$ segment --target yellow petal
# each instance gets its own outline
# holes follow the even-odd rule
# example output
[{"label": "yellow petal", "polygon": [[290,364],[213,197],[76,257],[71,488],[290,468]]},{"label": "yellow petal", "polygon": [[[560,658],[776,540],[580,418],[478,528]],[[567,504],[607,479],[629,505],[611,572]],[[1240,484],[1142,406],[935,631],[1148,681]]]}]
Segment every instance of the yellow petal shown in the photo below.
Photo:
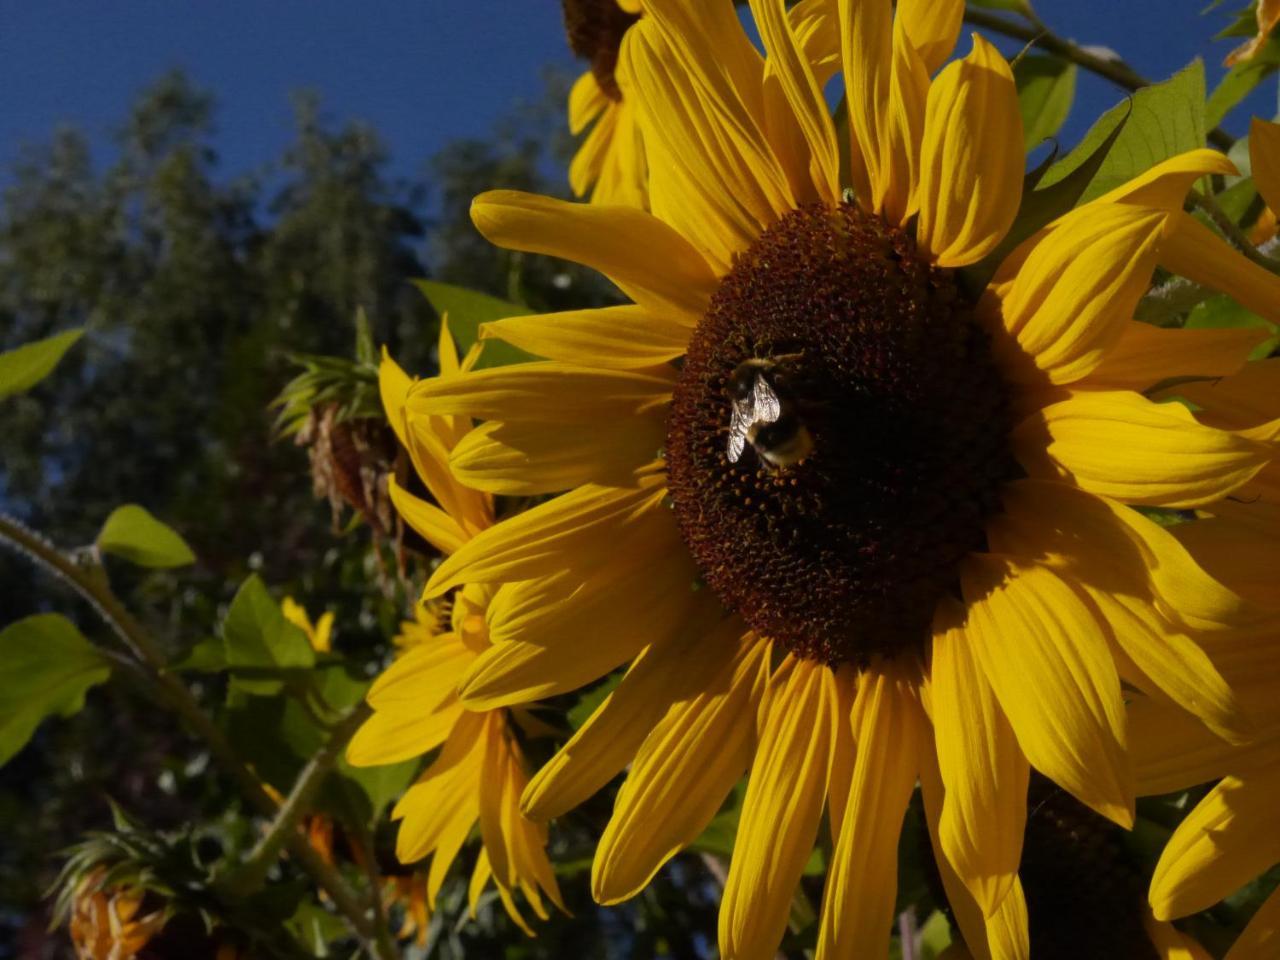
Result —
[{"label": "yellow petal", "polygon": [[897,18],[904,23],[907,33],[920,55],[929,74],[935,73],[950,56],[958,38],[964,11],[963,0],[899,0],[897,8]]},{"label": "yellow petal", "polygon": [[932,641],[931,695],[938,762],[946,793],[940,824],[940,839],[948,859],[988,917],[994,914],[1010,891],[1017,874],[1025,825],[1029,766],[990,685],[978,663],[971,642],[957,617],[942,606]]},{"label": "yellow petal", "polygon": [[647,554],[631,562],[616,562],[603,567],[562,601],[522,618],[521,625],[497,620],[493,630],[511,639],[497,641],[473,663],[459,689],[469,709],[492,709],[566,693],[595,680],[638,655],[643,648],[669,639],[687,620],[697,599],[691,587],[698,572],[691,561],[677,553],[672,559]]},{"label": "yellow petal", "polygon": [[1004,358],[1008,375],[1030,383],[1045,376],[1054,384],[1066,384],[1088,375],[1121,338],[1137,304],[1150,284],[1167,218],[1162,211],[1122,204],[1098,205],[1065,217],[1031,246],[1001,302],[1004,327],[1016,338],[1018,350],[1029,359],[1029,364],[1004,349],[1004,341],[996,340],[996,349]]},{"label": "yellow petal", "polygon": [[926,722],[907,680],[871,670],[863,674],[850,721],[857,746],[851,785],[828,876],[821,911],[817,960],[886,956],[888,949],[896,895],[898,839],[903,818],[918,775]]},{"label": "yellow petal", "polygon": [[659,366],[683,354],[689,341],[689,327],[633,305],[626,305],[585,310],[513,317],[483,324],[480,329],[481,339],[502,339],[540,357],[580,366],[631,369]]},{"label": "yellow petal", "polygon": [[1275,829],[1275,798],[1280,786],[1280,767],[1262,773],[1226,778],[1211,791],[1178,826],[1157,863],[1151,884],[1150,901],[1157,919],[1168,920],[1206,909],[1280,861],[1280,831]]},{"label": "yellow petal", "polygon": [[988,537],[995,551],[1033,557],[1063,572],[1070,580],[1116,593],[1156,601],[1162,613],[1193,631],[1235,628],[1250,617],[1240,597],[1209,576],[1168,530],[1131,509],[1062,483],[1036,480],[1021,480],[1007,485],[1004,492],[1005,511],[988,524]]},{"label": "yellow petal", "polygon": [[533,579],[578,565],[587,565],[619,550],[633,537],[646,535],[646,528],[675,523],[661,504],[666,491],[661,478],[645,477],[635,487],[621,488],[585,485],[510,518],[476,536],[449,557],[435,571],[425,587],[424,599],[430,599],[464,583],[494,583]]},{"label": "yellow petal", "polygon": [[1248,600],[1271,609],[1280,609],[1280,580],[1274,573],[1280,566],[1280,542],[1272,532],[1236,518],[1212,517],[1177,525],[1171,529],[1173,534],[1190,552],[1207,573]]},{"label": "yellow petal", "polygon": [[454,519],[435,505],[409,494],[398,484],[393,476],[388,476],[388,492],[397,512],[409,526],[443,554],[448,555],[458,550],[471,537]]},{"label": "yellow petal", "polygon": [[1033,414],[1015,429],[1013,436],[1016,456],[1030,475],[1043,478],[1066,477],[1084,490],[1132,504],[1192,508],[1226,497],[1250,481],[1274,456],[1273,446],[1242,435],[1201,425],[1185,407],[1174,403],[1158,404],[1129,391],[1080,391]]},{"label": "yellow petal", "polygon": [[443,634],[410,648],[384,671],[370,687],[366,700],[375,710],[417,714],[427,713],[446,700],[454,691],[460,678],[475,658],[475,654],[453,634]]},{"label": "yellow petal", "polygon": [[568,120],[571,134],[577,135],[610,104],[610,100],[596,80],[592,71],[588,70],[579,76],[571,88],[568,100]]},{"label": "yellow petal", "polygon": [[569,203],[515,191],[490,191],[473,200],[471,216],[478,230],[490,241],[502,247],[564,258],[601,271],[638,303],[657,311],[691,315],[695,324],[704,313],[718,282],[703,258],[683,237],[659,218],[635,208]]},{"label": "yellow petal", "polygon": [[1165,160],[1089,204],[1088,208],[1114,203],[1132,204],[1159,209],[1172,214],[1181,210],[1189,190],[1198,179],[1209,175],[1232,176],[1239,174],[1237,168],[1225,155],[1213,150],[1196,148]]},{"label": "yellow petal", "polygon": [[637,412],[657,407],[669,400],[675,373],[663,368],[641,371],[608,370],[553,362],[532,362],[471,372],[464,376],[418,381],[407,402],[411,415],[463,414],[482,419],[568,423],[588,423],[630,416]]},{"label": "yellow petal", "polygon": [[1250,156],[1254,183],[1269,208],[1273,210],[1280,208],[1280,125],[1255,117],[1251,120],[1249,139]]},{"label": "yellow petal", "polygon": [[882,214],[890,224],[902,224],[915,215],[920,206],[922,158],[922,147],[926,124],[926,108],[930,90],[929,73],[916,48],[908,36],[905,21],[898,17],[893,26],[889,109],[886,118],[889,124],[885,141],[889,159],[886,165],[889,176],[883,196]]},{"label": "yellow petal", "polygon": [[592,202],[598,204],[648,209],[650,205],[648,191],[648,164],[634,106],[630,101],[614,103],[598,125],[597,130],[608,125],[608,143],[601,149],[598,174],[591,196]]},{"label": "yellow petal", "polygon": [[349,763],[356,767],[377,766],[394,763],[421,756],[437,747],[448,738],[464,711],[455,694],[432,711],[413,714],[386,711],[376,712],[359,729],[348,746],[346,755]]},{"label": "yellow petal", "polygon": [[1203,649],[1188,635],[1178,630],[1153,607],[1142,600],[1081,585],[1080,589],[1089,597],[1119,647],[1154,685],[1174,702],[1200,719],[1220,736],[1237,744],[1252,736],[1252,725],[1244,715],[1231,689]]},{"label": "yellow petal", "polygon": [[617,796],[612,817],[601,836],[592,869],[592,893],[597,902],[607,905],[625,900],[641,890],[665,862],[699,836],[747,768],[755,746],[755,717],[768,665],[768,643],[756,642],[728,661],[706,688],[687,700],[676,701],[644,741]]},{"label": "yellow petal", "polygon": [[402,863],[412,863],[432,852],[460,823],[474,823],[479,814],[477,786],[483,758],[482,753],[474,748],[483,731],[484,717],[464,712],[440,754],[415,785],[408,790],[392,810],[392,818],[402,820],[397,838],[396,855]]},{"label": "yellow petal", "polygon": [[1019,207],[1024,162],[1022,129],[1016,89],[1008,63],[992,45],[974,33],[974,48],[968,57],[945,68],[929,89],[924,131],[917,238],[922,252],[944,267],[959,267],[976,262],[996,248],[1010,227]]},{"label": "yellow petal", "polygon": [[1028,565],[996,555],[984,554],[971,556],[961,571],[968,616],[965,632],[1028,761],[1086,805],[1128,829],[1133,823],[1134,784],[1126,752],[1124,713],[1119,678],[1099,623],[1078,596],[1046,567]]},{"label": "yellow petal", "polygon": [[1011,888],[994,914],[986,920],[986,929],[992,960],[1031,960],[1028,911],[1024,893],[1019,877],[1014,876]]},{"label": "yellow petal", "polygon": [[618,686],[565,745],[530,782],[521,803],[526,816],[543,821],[560,815],[592,796],[629,763],[653,727],[679,698],[692,696],[737,654],[743,643],[743,625],[732,618],[714,627],[715,612],[709,609],[690,619],[687,631],[671,642],[647,650],[637,659]]},{"label": "yellow petal", "polygon": [[653,462],[665,444],[666,425],[662,410],[609,424],[568,427],[560,424],[490,421],[474,430],[456,446],[449,464],[458,481],[476,489],[509,496],[526,496],[560,492],[585,484],[627,485],[635,482],[637,471]]},{"label": "yellow petal", "polygon": [[1228,295],[1252,312],[1274,324],[1280,322],[1280,278],[1247,258],[1225,242],[1209,228],[1187,213],[1174,214],[1172,222],[1173,228],[1162,245],[1159,260],[1161,266],[1194,282]]},{"label": "yellow petal", "polygon": [[792,6],[788,13],[793,30],[820,87],[825,87],[826,83],[840,68],[840,36],[836,25],[838,14],[833,0],[801,0]]},{"label": "yellow petal", "polygon": [[892,173],[886,166],[889,152],[885,141],[889,128],[887,116],[892,75],[892,8],[888,0],[838,0],[839,26],[842,48],[841,52],[850,125],[854,188],[864,206],[877,211],[882,208]]},{"label": "yellow petal", "polygon": [[834,673],[823,663],[789,659],[771,681],[759,745],[752,765],[720,911],[719,931],[721,955],[746,960],[772,960],[785,931],[793,895],[814,844],[825,799],[837,724],[847,724],[847,717],[838,716]]},{"label": "yellow petal", "polygon": [[1255,913],[1249,923],[1225,956],[1223,960],[1266,960],[1280,952],[1280,889],[1273,892]]},{"label": "yellow petal", "polygon": [[816,189],[818,198],[831,205],[840,199],[839,156],[834,125],[825,98],[786,11],[784,0],[751,0],[751,9],[773,72],[776,77],[805,142],[810,160],[810,169],[805,172]]},{"label": "yellow petal", "polygon": [[[1119,338],[1081,385],[1090,388],[1144,391],[1166,380],[1185,377],[1221,377],[1235,373],[1245,365],[1252,350],[1271,335],[1265,328],[1187,329],[1160,328],[1148,323],[1132,321],[1125,325]],[[1180,388],[1177,393],[1185,395]]]},{"label": "yellow petal", "polygon": [[[621,114],[620,105],[607,100],[606,105],[596,123],[580,145],[569,165],[569,184],[575,196],[581,198],[592,192],[592,187],[600,181],[616,142]],[[586,76],[594,78],[589,72]]]},{"label": "yellow petal", "polygon": [[[630,83],[623,93],[634,106],[649,157],[651,205],[655,213],[695,245],[718,271],[728,269],[733,253],[745,249],[762,230],[795,206],[788,179],[765,134],[762,109],[763,65],[753,48],[737,56],[743,43],[751,47],[733,11],[718,4],[673,3],[664,0],[624,36],[619,63]],[[744,78],[734,81],[732,60],[744,65]]]},{"label": "yellow petal", "polygon": [[1214,425],[1235,428],[1251,427],[1280,417],[1280,356],[1246,364],[1234,375],[1210,382],[1181,385],[1171,391],[1204,409],[1201,419]]},{"label": "yellow petal", "polygon": [[443,510],[468,537],[492,524],[492,498],[488,494],[470,489],[459,483],[449,470],[448,461],[452,448],[471,426],[468,418],[435,417],[412,414],[406,418],[406,439],[411,461],[419,477]]},{"label": "yellow petal", "polygon": [[407,447],[404,421],[406,400],[412,381],[394,360],[384,346],[378,374],[380,397],[387,420],[402,445]]}]

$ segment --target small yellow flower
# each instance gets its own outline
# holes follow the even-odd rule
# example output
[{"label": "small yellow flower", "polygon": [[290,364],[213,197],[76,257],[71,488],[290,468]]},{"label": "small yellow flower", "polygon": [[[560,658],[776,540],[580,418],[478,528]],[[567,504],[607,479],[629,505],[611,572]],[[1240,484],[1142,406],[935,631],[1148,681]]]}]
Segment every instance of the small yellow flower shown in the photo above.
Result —
[{"label": "small yellow flower", "polygon": [[[485,617],[495,590],[483,583],[462,585],[453,599],[446,629],[441,631],[440,606],[419,606],[417,623],[408,623],[396,642],[402,653],[371,687],[367,700],[375,711],[348,747],[348,760],[357,767],[400,762],[440,748],[440,754],[395,806],[392,816],[401,821],[396,854],[404,864],[432,856],[425,889],[425,909],[432,908],[448,870],[478,820],[483,846],[472,875],[469,893],[473,913],[484,888],[492,879],[511,918],[532,935],[513,897],[519,889],[539,918],[549,915],[542,896],[565,909],[546,851],[547,829],[520,814],[519,798],[528,781],[523,756],[504,709],[473,712],[463,709],[456,687],[475,662],[495,645]],[[472,426],[469,418],[452,416],[406,419],[404,406],[412,382],[385,353],[380,370],[380,385],[387,416],[435,504],[420,499],[390,480],[390,496],[406,522],[444,554],[453,553],[494,524],[492,496],[456,481],[449,468],[450,454]],[[476,352],[460,363],[446,323],[440,332],[440,380],[468,371],[476,359]]]},{"label": "small yellow flower", "polygon": [[301,629],[307,637],[314,651],[318,653],[327,653],[331,651],[331,637],[334,620],[334,613],[328,610],[322,614],[317,622],[313,624],[305,608],[291,597],[286,596],[281,603],[282,613],[288,621]]}]

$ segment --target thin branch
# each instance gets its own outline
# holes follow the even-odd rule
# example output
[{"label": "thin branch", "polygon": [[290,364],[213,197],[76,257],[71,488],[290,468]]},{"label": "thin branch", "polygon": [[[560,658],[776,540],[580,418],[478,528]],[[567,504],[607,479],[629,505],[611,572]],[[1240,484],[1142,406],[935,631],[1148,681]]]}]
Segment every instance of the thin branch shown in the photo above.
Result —
[{"label": "thin branch", "polygon": [[1242,254],[1256,264],[1273,273],[1280,273],[1280,261],[1271,259],[1254,246],[1238,225],[1226,213],[1213,197],[1194,190],[1188,195],[1191,203],[1203,211]]},{"label": "thin branch", "polygon": [[[251,807],[264,817],[275,818],[279,809],[224,735],[181,680],[170,671],[162,649],[113,594],[100,567],[81,566],[38,533],[0,513],[0,542],[6,543],[82,596],[137,658],[159,696],[169,704],[196,737],[204,742],[218,766],[231,778]],[[285,845],[297,863],[317,882],[359,935],[369,952],[380,960],[393,960],[372,937],[375,932],[359,899],[337,870],[322,858],[296,830],[285,838]]]},{"label": "thin branch", "polygon": [[228,879],[227,888],[241,894],[251,893],[261,888],[267,872],[279,857],[281,849],[298,833],[298,824],[311,807],[311,802],[317,790],[333,768],[342,752],[360,725],[370,716],[371,709],[362,701],[338,722],[322,749],[310,759],[299,775],[290,792],[278,809],[266,833],[250,854]]},{"label": "thin branch", "polygon": [[[1025,24],[1012,21],[987,11],[967,8],[965,14],[966,22],[1030,44],[1068,60],[1130,92],[1149,86],[1150,82],[1121,59],[1100,56],[1055,34],[1033,15],[1023,14],[1029,22]],[[1229,150],[1236,140],[1219,127],[1208,132],[1208,141],[1221,150]]]}]

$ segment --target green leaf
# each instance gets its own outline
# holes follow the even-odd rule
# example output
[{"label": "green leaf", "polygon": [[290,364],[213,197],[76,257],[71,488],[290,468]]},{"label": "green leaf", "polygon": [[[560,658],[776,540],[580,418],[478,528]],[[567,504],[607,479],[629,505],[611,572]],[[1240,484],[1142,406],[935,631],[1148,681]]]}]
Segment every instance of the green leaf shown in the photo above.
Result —
[{"label": "green leaf", "polygon": [[1253,360],[1267,358],[1280,342],[1276,326],[1244,308],[1229,296],[1221,295],[1209,298],[1195,307],[1188,316],[1185,325],[1187,329],[1254,327],[1269,330],[1273,335],[1253,349],[1250,356]]},{"label": "green leaf", "polygon": [[1206,109],[1206,123],[1211,127],[1215,126],[1262,82],[1275,73],[1280,64],[1280,41],[1273,36],[1254,57],[1247,61],[1233,66],[1222,79],[1209,97]]},{"label": "green leaf", "polygon": [[1013,68],[1023,123],[1025,149],[1029,152],[1045,140],[1054,136],[1066,121],[1074,98],[1077,69],[1074,64],[1056,57],[1035,55],[1020,57]]},{"label": "green leaf", "polygon": [[[247,667],[312,668],[315,663],[315,655],[304,633],[285,619],[279,606],[256,573],[245,580],[233,600],[223,624],[222,631],[227,665],[232,668]],[[258,695],[273,695],[280,691],[282,683],[279,679],[254,679],[237,677],[234,686],[246,693]]]},{"label": "green leaf", "polygon": [[[478,339],[480,324],[513,316],[530,315],[533,311],[525,307],[476,291],[457,286],[429,280],[415,280],[414,284],[426,298],[442,320],[447,316],[450,331],[456,341],[460,355],[465,355]],[[527,362],[538,358],[518,348],[499,340],[490,340],[486,341],[476,368],[485,368]]]},{"label": "green leaf", "polygon": [[26,344],[0,354],[0,399],[29,390],[51,373],[66,352],[83,334],[83,328],[75,328],[42,340]]},{"label": "green leaf", "polygon": [[1041,184],[1042,190],[1062,181],[1087,164],[1103,144],[1112,139],[1107,151],[1078,201],[1086,202],[1127,182],[1160,162],[1186,151],[1204,146],[1206,130],[1205,107],[1205,78],[1203,62],[1197,59],[1169,80],[1140,90],[1102,116],[1070,154],[1048,171]]},{"label": "green leaf", "polygon": [[189,565],[196,560],[190,548],[178,533],[157,519],[143,507],[129,503],[114,510],[103,526],[96,541],[99,550],[118,556],[140,566],[156,568],[169,568]]},{"label": "green leaf", "polygon": [[87,690],[107,680],[111,671],[107,659],[90,644],[67,618],[56,614],[39,614],[17,621],[0,632],[0,765],[4,764],[28,742],[40,722],[50,715],[70,716],[82,709]]}]

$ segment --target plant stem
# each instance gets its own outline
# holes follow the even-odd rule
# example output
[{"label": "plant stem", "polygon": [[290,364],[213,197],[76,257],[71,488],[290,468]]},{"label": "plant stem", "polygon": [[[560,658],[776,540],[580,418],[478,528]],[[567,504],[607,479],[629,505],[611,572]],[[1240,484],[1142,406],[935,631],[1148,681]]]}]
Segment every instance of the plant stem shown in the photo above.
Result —
[{"label": "plant stem", "polygon": [[1191,203],[1203,211],[1214,223],[1231,243],[1248,259],[1272,273],[1280,273],[1280,261],[1273,260],[1257,249],[1234,221],[1230,218],[1213,197],[1193,189],[1189,195]]},{"label": "plant stem", "polygon": [[251,853],[227,880],[228,888],[241,895],[252,893],[261,888],[267,872],[277,859],[283,846],[297,835],[299,821],[308,812],[315,793],[338,760],[341,753],[357,729],[372,712],[363,701],[348,712],[333,729],[326,743],[308,762],[295,781],[291,791],[277,810],[268,830]]},{"label": "plant stem", "polygon": [[[1122,60],[1102,57],[1053,33],[1033,14],[1023,14],[1029,23],[1018,23],[987,11],[966,8],[965,20],[973,25],[994,31],[1035,46],[1068,60],[1132,93],[1152,84]],[[1206,135],[1210,143],[1222,150],[1229,150],[1236,140],[1220,128],[1215,128]]]},{"label": "plant stem", "polygon": [[[38,533],[0,513],[0,538],[47,572],[82,595],[145,668],[144,675],[190,729],[206,745],[218,766],[231,778],[251,807],[264,817],[275,818],[279,810],[262,785],[182,681],[170,671],[162,649],[114,595],[100,567],[83,567]],[[371,939],[374,931],[359,898],[333,866],[325,862],[301,834],[293,831],[284,836],[284,844],[297,863],[317,882],[352,926],[371,955],[381,960],[394,960],[395,953],[387,954],[380,943]]]}]

